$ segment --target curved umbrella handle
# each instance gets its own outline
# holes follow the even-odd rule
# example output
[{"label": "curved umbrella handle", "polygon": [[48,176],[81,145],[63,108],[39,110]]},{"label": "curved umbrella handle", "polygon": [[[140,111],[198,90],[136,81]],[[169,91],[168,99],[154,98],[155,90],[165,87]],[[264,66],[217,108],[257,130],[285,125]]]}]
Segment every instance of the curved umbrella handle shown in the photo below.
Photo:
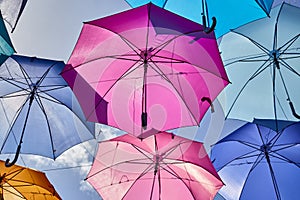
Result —
[{"label": "curved umbrella handle", "polygon": [[207,27],[206,20],[206,16],[204,15],[203,14],[202,19],[204,28],[204,32],[208,34],[213,31],[214,31],[214,30],[216,26],[217,21],[215,17],[212,17],[212,23],[211,27]]},{"label": "curved umbrella handle", "polygon": [[202,102],[206,101],[210,104],[211,108],[211,112],[214,112],[214,107],[210,98],[208,97],[202,97],[201,100]]},{"label": "curved umbrella handle", "polygon": [[10,167],[14,165],[17,161],[20,153],[21,148],[21,144],[19,144],[17,148],[17,150],[14,158],[12,162],[11,163],[9,158],[5,161],[5,165],[6,167]]},{"label": "curved umbrella handle", "polygon": [[290,100],[289,103],[292,113],[294,116],[295,117],[298,119],[300,119],[300,115],[297,114],[292,102]]}]

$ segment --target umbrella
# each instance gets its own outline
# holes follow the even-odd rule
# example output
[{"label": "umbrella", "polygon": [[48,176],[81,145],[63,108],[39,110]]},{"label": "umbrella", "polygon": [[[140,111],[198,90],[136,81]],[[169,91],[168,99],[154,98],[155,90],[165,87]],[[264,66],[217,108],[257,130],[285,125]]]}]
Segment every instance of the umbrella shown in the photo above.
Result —
[{"label": "umbrella", "polygon": [[273,4],[272,7],[275,7],[282,4],[284,2],[294,6],[300,7],[300,2],[296,0],[273,0]]},{"label": "umbrella", "polygon": [[106,141],[99,143],[98,150],[91,169],[87,177],[87,181],[97,190],[104,199],[187,199],[212,199],[218,191],[223,185],[211,163],[202,143],[190,140],[165,132],[161,132],[154,135],[150,136],[142,140],[128,134]]},{"label": "umbrella", "polygon": [[232,118],[237,118],[251,121],[249,117],[293,120],[300,117],[297,111],[300,107],[296,100],[300,98],[300,94],[297,87],[300,83],[298,64],[300,60],[300,42],[299,38],[300,34],[300,25],[297,20],[300,16],[300,8],[284,3],[282,5],[273,8],[270,14],[270,18],[264,18],[245,25],[222,37],[220,48],[223,60],[232,83],[225,92],[226,100],[223,104],[227,117]]},{"label": "umbrella", "polygon": [[11,31],[12,33],[15,29],[21,15],[23,11],[28,0],[1,0],[0,3],[0,9],[4,19],[9,25],[11,29]]},{"label": "umbrella", "polygon": [[[209,28],[209,32],[216,27],[215,32],[218,39],[221,36],[230,31],[230,29],[236,28],[251,21],[267,16],[271,8],[273,0],[246,0],[242,1],[236,0],[191,0],[187,1],[171,0],[125,0],[130,6],[135,7],[151,2],[161,7],[185,17],[196,22],[205,24]],[[211,20],[210,21],[209,16],[212,16]]]},{"label": "umbrella", "polygon": [[[0,16],[0,50],[0,64],[1,64],[6,60],[7,56],[8,56],[12,55],[15,51],[12,43],[8,33],[4,22],[1,13]],[[2,10],[0,6],[1,12]],[[1,6],[1,1],[0,4]]]},{"label": "umbrella", "polygon": [[0,200],[22,200],[26,199],[45,200],[59,200],[61,199],[55,190],[53,186],[49,181],[46,176],[43,172],[38,171],[28,168],[16,165],[9,168],[6,167],[4,161],[0,161]]},{"label": "umbrella", "polygon": [[[65,79],[78,97],[88,120],[105,124],[121,129],[129,133],[143,138],[158,132],[184,126],[198,125],[201,119],[213,101],[222,89],[229,83],[220,57],[216,41],[213,33],[205,34],[202,26],[156,6],[151,3],[143,6],[110,16],[85,23],[75,48],[62,74]],[[87,95],[83,84],[87,84],[94,89],[95,94]]]},{"label": "umbrella", "polygon": [[79,143],[93,138],[94,125],[90,122],[86,122],[82,111],[77,100],[63,78],[59,75],[65,64],[59,61],[17,55],[13,55],[6,60],[0,67],[0,131],[1,153],[12,153],[16,152],[16,156],[11,164],[7,159],[7,166],[16,162],[19,153],[34,154],[40,155],[54,159],[66,150]]},{"label": "umbrella", "polygon": [[[299,188],[300,168],[300,158],[299,154],[300,134],[299,135],[300,126],[299,122],[291,124],[286,121],[279,121],[280,124],[287,124],[282,130],[277,132],[271,128],[249,122],[222,139],[213,146],[211,153],[211,158],[215,167],[226,186],[225,185],[219,192],[227,199],[297,199],[300,194]],[[273,119],[273,124],[276,122]]]}]

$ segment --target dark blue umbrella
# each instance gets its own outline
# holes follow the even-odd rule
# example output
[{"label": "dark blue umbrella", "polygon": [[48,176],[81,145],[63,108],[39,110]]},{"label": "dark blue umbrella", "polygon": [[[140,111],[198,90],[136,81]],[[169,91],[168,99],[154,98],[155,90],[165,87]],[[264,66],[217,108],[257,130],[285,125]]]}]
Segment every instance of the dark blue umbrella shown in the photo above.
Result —
[{"label": "dark blue umbrella", "polygon": [[254,123],[247,123],[223,138],[213,146],[211,153],[211,158],[214,165],[225,185],[219,193],[227,199],[247,199],[251,200],[281,199],[298,199],[300,195],[300,185],[299,181],[300,177],[300,156],[299,152],[300,148],[300,122],[290,124],[282,121],[276,124],[286,124],[286,127],[277,132],[270,128]]},{"label": "dark blue umbrella", "polygon": [[13,55],[6,60],[0,67],[0,141],[1,153],[17,153],[12,163],[6,162],[7,166],[14,164],[17,160],[19,153],[40,155],[54,159],[71,147],[77,144],[90,139],[94,138],[94,123],[86,122],[82,111],[77,100],[72,91],[60,74],[65,64],[61,61],[57,61],[32,57]]}]

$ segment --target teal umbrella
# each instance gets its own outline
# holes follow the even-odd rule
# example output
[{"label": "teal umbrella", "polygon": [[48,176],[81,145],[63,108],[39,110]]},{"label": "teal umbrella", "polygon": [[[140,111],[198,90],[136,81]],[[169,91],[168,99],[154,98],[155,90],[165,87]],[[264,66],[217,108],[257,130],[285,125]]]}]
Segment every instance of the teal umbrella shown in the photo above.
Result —
[{"label": "teal umbrella", "polygon": [[15,51],[13,45],[11,41],[5,25],[1,13],[0,15],[1,19],[0,20],[0,64],[1,64],[6,60],[7,56],[8,56],[12,55]]}]

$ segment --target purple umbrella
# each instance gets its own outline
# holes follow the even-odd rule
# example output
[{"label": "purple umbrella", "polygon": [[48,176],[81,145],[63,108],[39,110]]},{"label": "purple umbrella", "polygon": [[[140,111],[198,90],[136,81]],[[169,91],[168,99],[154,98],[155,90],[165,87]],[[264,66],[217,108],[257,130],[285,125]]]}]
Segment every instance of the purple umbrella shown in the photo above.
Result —
[{"label": "purple umbrella", "polygon": [[[157,132],[185,126],[198,125],[203,116],[215,98],[229,82],[220,57],[214,33],[207,34],[203,32],[203,26],[165,10],[150,3],[146,5],[117,14],[85,23],[75,48],[62,75],[70,85],[77,96],[88,120],[113,126],[139,137],[144,138]],[[90,85],[94,90],[94,94],[82,96],[84,84]],[[106,107],[103,101],[108,102]]]},{"label": "purple umbrella", "polygon": [[[227,199],[278,199],[298,199],[300,192],[298,188],[300,185],[298,181],[300,177],[300,158],[299,154],[300,134],[299,135],[300,126],[299,122],[267,120],[256,120],[252,123],[249,122],[229,134],[214,145],[211,152],[211,159],[214,165],[225,185],[219,193]],[[280,130],[278,127],[280,124]]]}]

